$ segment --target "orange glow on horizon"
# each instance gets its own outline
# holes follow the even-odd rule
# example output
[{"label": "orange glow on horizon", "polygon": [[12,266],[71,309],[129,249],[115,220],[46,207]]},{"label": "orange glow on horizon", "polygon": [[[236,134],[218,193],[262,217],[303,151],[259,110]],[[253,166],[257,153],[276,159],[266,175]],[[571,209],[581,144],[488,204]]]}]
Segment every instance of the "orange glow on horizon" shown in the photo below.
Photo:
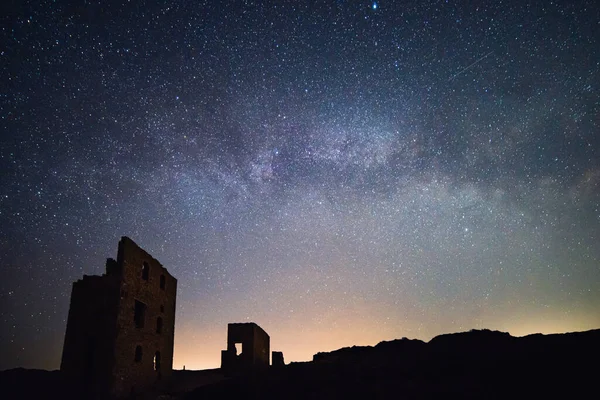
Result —
[{"label": "orange glow on horizon", "polygon": [[[353,323],[348,319],[344,325],[329,325],[319,324],[288,326],[280,330],[275,327],[263,327],[271,337],[271,351],[283,351],[286,364],[293,362],[311,361],[315,353],[337,350],[344,347],[359,346],[373,346],[382,341],[406,338],[427,341],[440,334],[468,331],[472,329],[488,329],[508,332],[513,336],[524,336],[535,333],[549,334],[591,330],[600,327],[600,317],[587,315],[573,315],[567,318],[558,314],[549,313],[535,318],[519,318],[515,316],[505,322],[495,322],[491,319],[482,325],[472,326],[456,326],[454,330],[447,325],[426,329],[417,323],[409,324],[383,324],[379,326],[373,321],[357,321]],[[190,327],[176,333],[175,350],[173,368],[191,370],[220,368],[220,353],[226,346],[226,322],[222,326],[205,330],[200,329],[196,330]]]}]

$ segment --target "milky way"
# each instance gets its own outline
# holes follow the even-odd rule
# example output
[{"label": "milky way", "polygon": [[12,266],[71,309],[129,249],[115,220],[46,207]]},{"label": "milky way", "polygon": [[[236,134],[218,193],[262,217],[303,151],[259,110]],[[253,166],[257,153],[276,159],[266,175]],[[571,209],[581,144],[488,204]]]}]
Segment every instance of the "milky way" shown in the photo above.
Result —
[{"label": "milky way", "polygon": [[599,328],[600,314],[600,8],[595,1],[512,1],[466,6],[454,1],[195,2],[77,2],[31,1],[2,7],[0,127],[0,253],[3,277],[0,281],[0,370],[17,366],[58,369],[72,283],[84,274],[102,274],[106,257],[115,257],[120,236],[129,236],[156,258],[178,279],[174,368],[218,367],[228,322],[255,321],[271,335],[271,349],[283,351],[286,361],[309,360],[315,352],[403,337],[427,340],[437,334],[479,328],[497,329],[518,335]]}]

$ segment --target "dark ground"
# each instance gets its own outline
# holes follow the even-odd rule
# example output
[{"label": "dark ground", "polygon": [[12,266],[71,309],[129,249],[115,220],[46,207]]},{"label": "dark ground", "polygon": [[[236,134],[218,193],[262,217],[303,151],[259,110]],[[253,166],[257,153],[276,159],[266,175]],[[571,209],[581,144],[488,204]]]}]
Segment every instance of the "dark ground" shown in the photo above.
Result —
[{"label": "dark ground", "polygon": [[[313,362],[295,363],[263,373],[224,379],[219,370],[195,371],[174,371],[170,389],[162,398],[175,398],[188,400],[233,398],[254,399],[328,399],[357,398],[380,399],[477,398],[596,398],[600,395],[600,366],[600,330],[564,334],[546,335],[539,334],[516,338],[506,333],[483,330],[437,336],[428,343],[417,340],[404,339],[381,343],[373,347],[353,347],[315,355]],[[62,381],[59,371],[47,371],[14,369],[0,372],[0,383],[6,398],[37,399],[69,398],[67,385]],[[159,394],[153,393],[145,398],[157,398]]]}]

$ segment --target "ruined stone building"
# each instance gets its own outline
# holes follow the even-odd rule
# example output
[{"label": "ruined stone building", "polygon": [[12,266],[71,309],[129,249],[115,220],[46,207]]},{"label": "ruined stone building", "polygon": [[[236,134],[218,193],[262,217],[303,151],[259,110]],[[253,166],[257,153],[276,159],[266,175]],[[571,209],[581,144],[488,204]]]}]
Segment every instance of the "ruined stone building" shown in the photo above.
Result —
[{"label": "ruined stone building", "polygon": [[272,366],[278,368],[285,366],[283,352],[279,351],[273,351],[272,354]]},{"label": "ruined stone building", "polygon": [[222,350],[221,355],[221,368],[225,374],[230,375],[268,368],[270,363],[270,337],[262,328],[254,323],[229,323],[227,335],[227,350]]},{"label": "ruined stone building", "polygon": [[177,281],[158,261],[127,237],[122,237],[119,243],[117,259],[108,259],[106,263],[106,273],[101,276],[85,276],[73,284],[61,365],[61,370],[76,386],[82,398],[91,398],[119,397],[141,392],[158,385],[172,372]]}]

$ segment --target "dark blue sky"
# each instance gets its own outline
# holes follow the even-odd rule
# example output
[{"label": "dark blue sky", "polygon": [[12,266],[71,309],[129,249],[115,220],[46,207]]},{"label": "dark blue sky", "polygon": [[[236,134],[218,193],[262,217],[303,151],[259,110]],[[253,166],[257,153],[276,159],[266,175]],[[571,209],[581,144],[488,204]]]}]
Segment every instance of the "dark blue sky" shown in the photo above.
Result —
[{"label": "dark blue sky", "polygon": [[274,350],[283,350],[287,361],[310,359],[313,353],[355,344],[369,344],[403,336],[426,339],[440,333],[477,328],[497,329],[519,334],[590,329],[600,326],[600,114],[600,7],[593,1],[493,1],[476,6],[454,1],[208,2],[22,2],[2,5],[0,128],[0,256],[4,278],[0,281],[2,369],[16,366],[58,369],[72,282],[85,274],[102,274],[105,257],[115,257],[118,239],[126,234],[162,262],[179,281],[174,367],[202,368],[217,366],[228,322],[257,321],[271,336]]}]

